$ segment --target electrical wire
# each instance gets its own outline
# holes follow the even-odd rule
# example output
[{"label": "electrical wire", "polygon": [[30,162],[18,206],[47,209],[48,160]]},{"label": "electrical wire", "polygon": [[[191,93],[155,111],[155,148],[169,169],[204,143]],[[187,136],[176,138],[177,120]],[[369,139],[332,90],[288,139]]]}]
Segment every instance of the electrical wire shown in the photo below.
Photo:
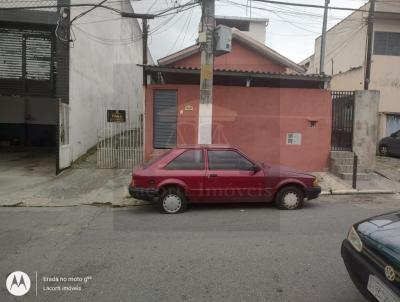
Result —
[{"label": "electrical wire", "polygon": [[177,36],[174,42],[171,46],[168,52],[170,52],[174,49],[177,42],[181,36],[183,32],[184,32],[187,25],[188,24],[191,17],[191,16],[190,12],[189,12],[180,32]]},{"label": "electrical wire", "polygon": [[70,22],[71,25],[75,20],[76,20],[84,16],[97,8],[102,5],[109,0],[104,0],[98,3],[98,4],[87,10],[74,17]]}]

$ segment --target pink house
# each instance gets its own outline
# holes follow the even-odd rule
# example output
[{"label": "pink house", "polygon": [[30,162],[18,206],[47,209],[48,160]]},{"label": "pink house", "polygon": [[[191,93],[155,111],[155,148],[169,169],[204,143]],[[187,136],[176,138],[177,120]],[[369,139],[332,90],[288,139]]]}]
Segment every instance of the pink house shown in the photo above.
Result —
[{"label": "pink house", "polygon": [[[232,49],[230,53],[215,58],[214,73],[212,143],[233,145],[241,149],[255,159],[261,162],[290,166],[307,171],[321,171],[327,169],[331,138],[331,95],[325,88],[328,78],[317,75],[305,75],[301,67],[243,32],[233,29]],[[145,158],[149,159],[177,145],[197,143],[198,112],[199,102],[199,81],[200,51],[198,46],[194,45],[159,60],[158,66],[145,66],[145,71],[154,80],[147,85],[145,105]]]}]

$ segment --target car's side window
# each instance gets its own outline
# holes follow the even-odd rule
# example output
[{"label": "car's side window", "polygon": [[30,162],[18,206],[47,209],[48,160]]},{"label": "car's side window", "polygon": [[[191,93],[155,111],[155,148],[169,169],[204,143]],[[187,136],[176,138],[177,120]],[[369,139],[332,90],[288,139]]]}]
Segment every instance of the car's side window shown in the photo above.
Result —
[{"label": "car's side window", "polygon": [[253,163],[248,160],[237,152],[230,150],[209,150],[208,154],[209,170],[248,170],[253,166]]},{"label": "car's side window", "polygon": [[203,151],[201,150],[189,150],[184,152],[178,156],[165,166],[165,169],[172,170],[203,170],[204,168],[204,164]]}]

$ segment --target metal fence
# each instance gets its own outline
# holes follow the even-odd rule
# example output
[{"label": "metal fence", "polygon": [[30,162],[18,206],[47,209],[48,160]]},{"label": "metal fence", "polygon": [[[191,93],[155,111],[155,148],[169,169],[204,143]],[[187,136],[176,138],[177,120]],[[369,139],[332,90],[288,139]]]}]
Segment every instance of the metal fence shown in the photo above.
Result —
[{"label": "metal fence", "polygon": [[331,141],[332,150],[337,151],[352,151],[353,137],[354,104],[355,96],[354,92],[349,91],[332,91],[332,143]]},{"label": "metal fence", "polygon": [[131,169],[143,163],[144,158],[143,149],[143,114],[138,106],[132,115],[127,108],[118,110],[119,114],[123,116],[122,112],[125,112],[125,119],[114,120],[110,119],[110,112],[116,112],[108,108],[103,108],[101,114],[97,148],[97,164],[98,168],[106,168]]}]

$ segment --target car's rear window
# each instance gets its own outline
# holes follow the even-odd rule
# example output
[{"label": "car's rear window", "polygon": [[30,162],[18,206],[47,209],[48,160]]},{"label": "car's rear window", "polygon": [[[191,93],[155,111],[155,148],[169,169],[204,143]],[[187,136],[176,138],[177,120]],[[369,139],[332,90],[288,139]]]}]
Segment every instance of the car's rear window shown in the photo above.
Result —
[{"label": "car's rear window", "polygon": [[204,168],[204,164],[203,151],[201,150],[187,150],[178,156],[169,163],[166,165],[165,169],[172,170],[203,170]]},{"label": "car's rear window", "polygon": [[166,152],[161,155],[154,158],[150,160],[144,164],[143,163],[142,168],[146,168],[152,165],[160,160],[166,156],[171,153],[172,150],[170,150]]}]

